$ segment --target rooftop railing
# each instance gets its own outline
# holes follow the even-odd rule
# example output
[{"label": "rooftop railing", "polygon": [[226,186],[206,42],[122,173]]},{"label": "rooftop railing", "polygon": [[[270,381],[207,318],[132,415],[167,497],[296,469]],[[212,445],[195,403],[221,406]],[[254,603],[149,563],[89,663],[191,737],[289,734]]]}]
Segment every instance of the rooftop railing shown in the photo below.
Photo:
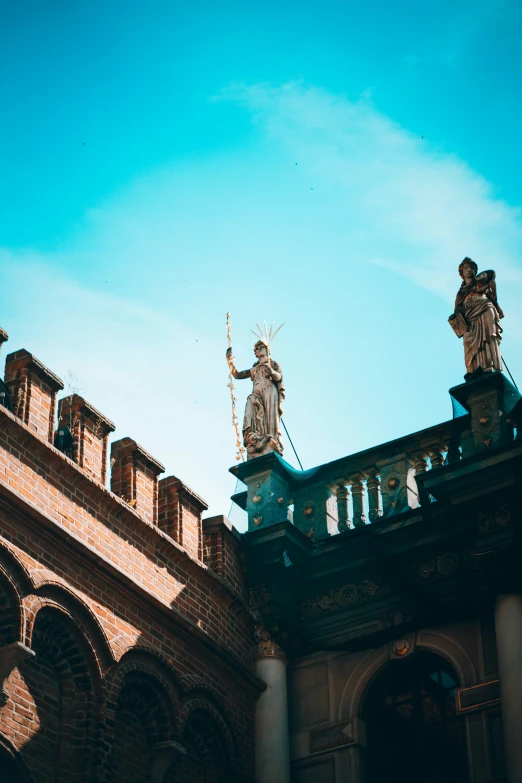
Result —
[{"label": "rooftop railing", "polygon": [[[421,502],[416,477],[428,471],[443,470],[445,466],[477,453],[510,443],[516,435],[516,415],[522,420],[522,412],[516,413],[522,402],[518,391],[500,372],[476,379],[450,390],[454,406],[454,419],[306,471],[297,471],[274,452],[230,469],[247,487],[247,491],[235,495],[233,500],[248,512],[249,532],[288,520],[312,540],[319,540],[418,508]],[[424,492],[422,503],[431,503],[434,499]]]},{"label": "rooftop railing", "polygon": [[416,508],[420,504],[415,476],[426,471],[441,468],[447,461],[453,444],[453,459],[460,459],[460,450],[452,441],[455,431],[454,421],[449,421],[439,425],[305,471],[297,471],[276,454],[270,454],[233,469],[234,473],[247,484],[247,491],[234,496],[234,500],[248,511],[250,531],[288,519],[310,538],[319,539],[371,523],[381,517],[386,517]]}]

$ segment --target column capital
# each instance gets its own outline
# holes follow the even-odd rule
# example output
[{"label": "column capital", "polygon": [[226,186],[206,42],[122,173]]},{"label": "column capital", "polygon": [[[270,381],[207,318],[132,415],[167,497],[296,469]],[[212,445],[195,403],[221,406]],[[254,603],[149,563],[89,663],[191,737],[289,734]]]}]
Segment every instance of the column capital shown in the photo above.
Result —
[{"label": "column capital", "polygon": [[256,642],[256,659],[263,658],[279,658],[286,661],[286,655],[284,651],[276,641],[272,637],[269,632],[263,624],[256,625],[254,634]]}]

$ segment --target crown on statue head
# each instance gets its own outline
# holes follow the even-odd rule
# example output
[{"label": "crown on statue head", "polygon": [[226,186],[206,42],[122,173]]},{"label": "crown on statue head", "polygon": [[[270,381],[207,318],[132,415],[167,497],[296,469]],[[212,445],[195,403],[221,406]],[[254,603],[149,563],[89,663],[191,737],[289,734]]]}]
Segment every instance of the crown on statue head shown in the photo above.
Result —
[{"label": "crown on statue head", "polygon": [[251,330],[254,335],[258,338],[260,342],[264,343],[269,350],[271,343],[274,339],[277,334],[284,325],[284,323],[282,324],[274,331],[274,321],[268,330],[267,326],[266,321],[263,322],[264,328],[262,329],[256,322],[257,331]]}]

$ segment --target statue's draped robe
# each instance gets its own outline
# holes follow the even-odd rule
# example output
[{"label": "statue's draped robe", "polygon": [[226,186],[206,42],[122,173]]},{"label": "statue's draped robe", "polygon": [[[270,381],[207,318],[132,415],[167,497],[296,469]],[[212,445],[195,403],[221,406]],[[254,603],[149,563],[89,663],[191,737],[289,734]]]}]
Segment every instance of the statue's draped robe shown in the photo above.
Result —
[{"label": "statue's draped robe", "polygon": [[[284,390],[281,370],[277,362],[271,362],[271,369],[281,376],[281,381],[275,381],[269,377],[271,371],[268,365],[256,362],[250,370],[236,372],[236,378],[245,378],[250,376],[253,382],[253,390],[247,399],[243,425],[243,436],[245,446],[251,449],[255,443],[259,443],[259,454],[274,450],[282,454],[283,449],[280,430],[280,421],[282,414],[282,402],[284,398]],[[272,446],[268,445],[269,439],[273,441]]]},{"label": "statue's draped robe", "polygon": [[502,361],[499,347],[502,330],[499,321],[503,314],[497,304],[495,280],[495,272],[487,271],[478,276],[470,285],[463,282],[457,295],[455,305],[455,311],[461,311],[469,327],[463,337],[466,369],[468,373],[472,373],[481,368],[488,371],[502,369]]}]

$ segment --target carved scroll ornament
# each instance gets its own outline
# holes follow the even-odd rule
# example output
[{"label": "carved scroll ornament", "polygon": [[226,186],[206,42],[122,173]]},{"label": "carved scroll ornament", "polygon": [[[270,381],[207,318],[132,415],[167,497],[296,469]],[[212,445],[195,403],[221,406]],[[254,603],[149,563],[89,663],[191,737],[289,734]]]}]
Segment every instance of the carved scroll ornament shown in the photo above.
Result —
[{"label": "carved scroll ornament", "polygon": [[254,635],[256,642],[256,658],[271,657],[286,658],[285,654],[283,650],[275,640],[271,636],[269,632],[264,625],[260,624],[255,627]]},{"label": "carved scroll ornament", "polygon": [[379,587],[372,579],[367,579],[358,584],[348,584],[330,591],[327,594],[308,599],[303,603],[302,608],[304,617],[314,616],[320,614],[324,611],[338,610],[348,606],[354,605],[362,600],[371,598],[377,591]]}]

